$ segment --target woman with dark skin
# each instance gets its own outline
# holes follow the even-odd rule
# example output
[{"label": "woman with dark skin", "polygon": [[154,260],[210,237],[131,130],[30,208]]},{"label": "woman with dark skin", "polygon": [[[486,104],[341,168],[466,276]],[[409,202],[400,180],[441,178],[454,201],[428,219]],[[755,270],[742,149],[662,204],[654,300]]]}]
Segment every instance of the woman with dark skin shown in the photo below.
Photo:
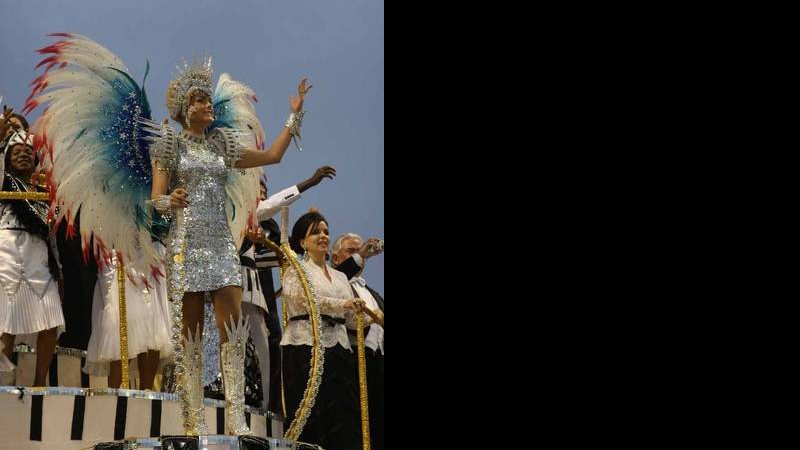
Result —
[{"label": "woman with dark skin", "polygon": [[[57,264],[48,246],[49,228],[46,217],[48,207],[46,203],[24,200],[0,201],[0,326],[5,356],[10,358],[16,335],[37,334],[37,362],[33,386],[45,386],[50,364],[55,350],[58,329],[65,325],[58,288],[59,273]],[[0,176],[3,180],[3,191],[38,191],[31,181],[36,165],[36,159],[32,147],[32,137],[23,131],[11,136],[7,145],[0,154],[5,162],[0,169]]]}]

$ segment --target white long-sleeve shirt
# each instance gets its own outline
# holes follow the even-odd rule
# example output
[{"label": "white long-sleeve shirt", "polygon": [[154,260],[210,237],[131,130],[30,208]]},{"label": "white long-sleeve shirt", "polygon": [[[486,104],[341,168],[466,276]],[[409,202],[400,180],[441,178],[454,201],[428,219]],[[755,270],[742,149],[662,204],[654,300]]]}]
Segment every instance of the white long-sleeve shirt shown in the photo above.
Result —
[{"label": "white long-sleeve shirt", "polygon": [[[379,349],[381,354],[385,354],[384,349],[384,328],[375,323],[369,326],[369,331],[365,338],[365,346],[377,352]],[[373,311],[379,309],[379,305],[371,293],[366,287],[366,281],[360,277],[355,277],[350,280],[351,285],[361,299],[365,301],[367,307]],[[351,344],[356,344],[352,340]]]},{"label": "white long-sleeve shirt", "polygon": [[295,185],[269,197],[267,200],[260,202],[257,208],[257,217],[259,222],[267,220],[274,216],[282,207],[291,205],[293,203],[301,197],[300,192],[296,185]]}]

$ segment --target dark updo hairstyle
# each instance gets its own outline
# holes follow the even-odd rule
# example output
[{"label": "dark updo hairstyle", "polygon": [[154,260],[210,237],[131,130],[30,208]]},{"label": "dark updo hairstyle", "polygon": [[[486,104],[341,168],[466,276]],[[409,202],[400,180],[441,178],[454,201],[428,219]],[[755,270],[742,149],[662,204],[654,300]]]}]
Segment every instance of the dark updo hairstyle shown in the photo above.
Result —
[{"label": "dark updo hairstyle", "polygon": [[291,247],[298,255],[303,255],[305,251],[300,244],[309,233],[309,228],[312,234],[318,230],[321,222],[329,223],[317,210],[312,210],[300,217],[294,225],[289,242]]}]

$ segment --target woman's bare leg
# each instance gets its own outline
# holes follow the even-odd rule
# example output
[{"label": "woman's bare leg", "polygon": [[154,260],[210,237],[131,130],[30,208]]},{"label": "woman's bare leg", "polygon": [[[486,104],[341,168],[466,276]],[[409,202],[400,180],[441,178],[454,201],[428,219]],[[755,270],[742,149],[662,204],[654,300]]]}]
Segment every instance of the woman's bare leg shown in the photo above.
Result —
[{"label": "woman's bare leg", "polygon": [[57,328],[53,328],[38,333],[36,353],[37,357],[37,362],[35,372],[34,387],[42,387],[46,386],[46,382],[50,366],[54,357],[57,337]]},{"label": "woman's bare leg", "polygon": [[241,315],[242,291],[241,287],[228,286],[214,292],[213,296],[215,308],[216,321],[220,334],[220,339],[222,344],[227,343],[229,339],[225,330],[225,323],[230,321],[232,316],[234,323],[237,323]]},{"label": "woman's bare leg", "polygon": [[202,337],[204,322],[204,302],[205,300],[204,293],[200,292],[201,293],[185,293],[183,299],[183,335],[188,338],[189,334],[189,330],[191,330],[193,338],[198,326]]}]

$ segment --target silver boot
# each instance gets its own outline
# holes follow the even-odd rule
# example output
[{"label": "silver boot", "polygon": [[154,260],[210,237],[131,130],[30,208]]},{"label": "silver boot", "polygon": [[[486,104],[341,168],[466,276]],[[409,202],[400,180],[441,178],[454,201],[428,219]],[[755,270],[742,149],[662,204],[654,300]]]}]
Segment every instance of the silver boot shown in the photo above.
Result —
[{"label": "silver boot", "polygon": [[225,426],[226,434],[239,436],[244,435],[253,435],[246,422],[244,408],[244,399],[245,381],[244,372],[246,344],[249,333],[249,322],[241,313],[238,324],[234,324],[231,318],[231,328],[226,322],[225,327],[229,341],[221,346],[221,359],[226,405],[226,417]]},{"label": "silver boot", "polygon": [[200,329],[198,325],[194,338],[190,334],[184,341],[184,358],[185,372],[178,384],[178,392],[180,397],[186,435],[193,436],[208,435],[208,430],[205,419],[204,396],[204,389],[202,381],[203,365],[203,357],[202,338],[200,334]]}]

